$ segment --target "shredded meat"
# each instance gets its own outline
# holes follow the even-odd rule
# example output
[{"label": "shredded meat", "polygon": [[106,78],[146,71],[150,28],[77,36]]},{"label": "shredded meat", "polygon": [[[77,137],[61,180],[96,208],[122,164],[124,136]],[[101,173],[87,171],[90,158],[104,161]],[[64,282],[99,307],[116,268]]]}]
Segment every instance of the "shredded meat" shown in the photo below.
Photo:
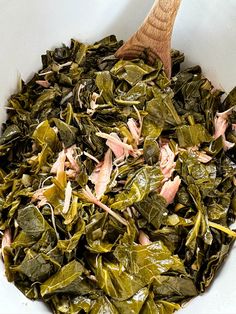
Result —
[{"label": "shredded meat", "polygon": [[160,194],[161,195],[166,199],[167,204],[169,204],[173,203],[175,197],[177,192],[178,192],[179,187],[181,182],[181,180],[179,176],[176,176],[173,181],[171,180],[166,181],[162,187]]},{"label": "shredded meat", "polygon": [[139,233],[139,243],[142,245],[147,245],[151,243],[152,243],[149,238],[148,235],[141,230]]},{"label": "shredded meat", "polygon": [[160,167],[163,174],[167,179],[170,178],[175,169],[176,164],[174,161],[175,155],[170,148],[168,143],[165,144],[161,146],[160,155]]},{"label": "shredded meat", "polygon": [[12,242],[12,238],[10,229],[6,229],[4,232],[2,239],[1,247],[1,251],[3,259],[4,259],[4,247],[10,246]]},{"label": "shredded meat", "polygon": [[231,108],[221,113],[217,113],[215,118],[214,121],[214,130],[215,128],[214,135],[215,140],[221,136],[222,136],[223,140],[223,144],[224,148],[225,151],[232,148],[234,145],[234,143],[232,143],[226,140],[225,133],[228,126],[228,118],[234,108],[234,107]]},{"label": "shredded meat", "polygon": [[110,178],[112,170],[112,152],[109,148],[104,157],[104,160],[101,167],[97,177],[97,179],[95,183],[95,190],[96,196],[98,200],[102,197],[107,188],[108,183],[110,182]]}]

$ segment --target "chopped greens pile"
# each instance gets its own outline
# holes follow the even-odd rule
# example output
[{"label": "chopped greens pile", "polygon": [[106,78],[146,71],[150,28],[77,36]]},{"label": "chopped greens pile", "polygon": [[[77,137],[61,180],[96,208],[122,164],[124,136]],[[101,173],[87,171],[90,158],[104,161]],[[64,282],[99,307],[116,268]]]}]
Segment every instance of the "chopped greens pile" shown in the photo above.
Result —
[{"label": "chopped greens pile", "polygon": [[185,57],[175,50],[172,54],[172,80],[167,79],[159,59],[152,67],[140,59],[128,61],[116,59],[114,54],[122,43],[111,36],[89,46],[72,39],[70,47],[64,46],[42,56],[43,68],[26,84],[22,82],[20,92],[11,96],[7,107],[8,115],[0,141],[0,223],[2,250],[7,279],[12,282],[30,299],[41,299],[51,307],[53,313],[76,313],[169,314],[180,308],[181,304],[203,292],[211,283],[233,244],[236,233],[228,228],[234,222],[236,211],[236,147],[236,88],[221,102],[222,92],[215,89],[203,75],[199,66],[180,71],[180,64]]}]

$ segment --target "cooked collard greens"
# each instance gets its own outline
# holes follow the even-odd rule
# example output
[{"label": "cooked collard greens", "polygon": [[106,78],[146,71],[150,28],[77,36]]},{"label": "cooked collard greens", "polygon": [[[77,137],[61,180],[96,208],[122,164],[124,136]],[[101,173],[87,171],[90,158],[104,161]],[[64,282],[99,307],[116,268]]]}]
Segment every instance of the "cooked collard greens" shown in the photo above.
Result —
[{"label": "cooked collard greens", "polygon": [[27,84],[22,81],[20,92],[11,96],[7,106],[8,118],[3,127],[0,145],[0,221],[2,252],[7,278],[31,300],[41,299],[57,314],[97,313],[170,314],[179,309],[183,303],[203,292],[208,288],[232,247],[236,234],[228,227],[234,222],[236,211],[236,147],[236,88],[221,101],[222,92],[213,88],[212,84],[203,75],[199,66],[180,71],[180,64],[184,58],[177,50],[172,53],[172,79],[168,80],[159,59],[151,66],[141,59],[129,60],[119,60],[113,55],[121,44],[113,35],[91,45],[87,45],[72,39],[70,47],[62,46],[42,56],[42,68]]}]

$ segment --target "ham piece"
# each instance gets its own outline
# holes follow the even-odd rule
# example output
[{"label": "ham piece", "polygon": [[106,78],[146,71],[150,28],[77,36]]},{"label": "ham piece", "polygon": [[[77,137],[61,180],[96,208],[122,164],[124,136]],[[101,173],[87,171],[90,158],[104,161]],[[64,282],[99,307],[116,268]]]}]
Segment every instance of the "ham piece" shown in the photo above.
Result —
[{"label": "ham piece", "polygon": [[139,243],[142,245],[147,245],[151,243],[152,243],[149,238],[148,235],[141,230],[140,229],[139,236]]},{"label": "ham piece", "polygon": [[234,145],[234,143],[232,143],[226,140],[225,133],[228,126],[228,118],[229,116],[232,112],[234,108],[235,107],[231,107],[231,108],[223,112],[219,113],[217,113],[215,118],[214,121],[214,130],[215,128],[214,135],[215,140],[221,136],[222,136],[223,140],[223,144],[224,148],[225,151],[232,148]]},{"label": "ham piece", "polygon": [[180,185],[181,181],[180,177],[178,176],[176,176],[173,181],[171,180],[166,181],[164,184],[161,189],[160,195],[164,197],[166,200],[167,204],[169,204],[173,203],[175,197]]},{"label": "ham piece", "polygon": [[170,148],[168,143],[165,144],[161,146],[160,155],[160,167],[163,174],[166,179],[169,179],[174,171],[176,164],[174,161],[175,155]]},{"label": "ham piece", "polygon": [[112,170],[113,165],[112,164],[112,153],[111,149],[107,149],[109,150],[105,153],[104,160],[99,168],[97,167],[96,166],[95,171],[96,175],[92,175],[94,184],[95,184],[95,191],[96,197],[98,200],[102,197],[105,192],[107,188],[108,183],[110,182],[110,178]]},{"label": "ham piece", "polygon": [[4,232],[2,239],[1,247],[1,251],[3,259],[4,261],[4,247],[10,246],[12,241],[12,237],[11,234],[10,229],[6,229]]}]

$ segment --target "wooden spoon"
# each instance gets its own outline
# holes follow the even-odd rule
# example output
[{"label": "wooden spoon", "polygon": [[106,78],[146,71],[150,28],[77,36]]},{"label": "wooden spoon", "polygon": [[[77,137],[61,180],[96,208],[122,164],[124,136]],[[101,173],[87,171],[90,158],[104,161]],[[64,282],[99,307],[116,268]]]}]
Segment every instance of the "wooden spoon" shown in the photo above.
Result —
[{"label": "wooden spoon", "polygon": [[119,58],[132,59],[140,56],[145,50],[148,57],[148,61],[151,65],[155,60],[158,56],[163,63],[166,74],[170,79],[171,73],[171,37],[174,23],[177,12],[180,5],[180,0],[155,0],[155,1],[148,15],[141,26],[117,51],[115,55]]}]

